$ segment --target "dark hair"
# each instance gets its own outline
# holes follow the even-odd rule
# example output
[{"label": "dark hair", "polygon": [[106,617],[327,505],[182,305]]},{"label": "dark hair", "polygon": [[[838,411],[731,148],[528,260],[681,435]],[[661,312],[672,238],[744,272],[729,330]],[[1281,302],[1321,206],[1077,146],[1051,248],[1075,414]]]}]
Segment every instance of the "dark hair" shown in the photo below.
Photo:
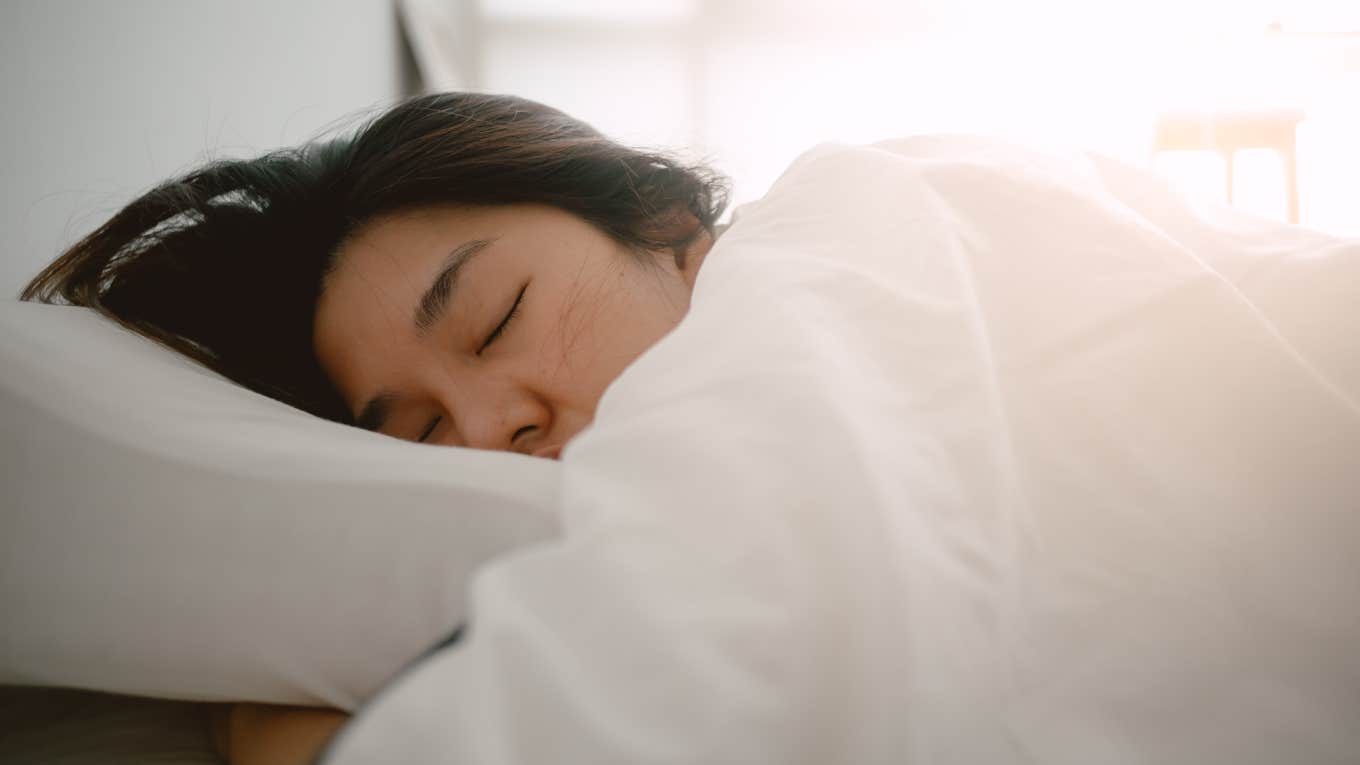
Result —
[{"label": "dark hair", "polygon": [[374,216],[432,204],[545,204],[573,213],[633,250],[672,250],[678,260],[700,226],[710,232],[726,203],[726,184],[704,166],[687,167],[666,156],[627,148],[606,138],[590,126],[542,104],[511,96],[452,93],[418,97],[398,104],[349,135],[248,159],[215,162],[158,186],[138,198],[47,266],[22,292],[21,299],[84,305],[201,363],[243,385],[320,416],[347,422],[351,418],[323,373],[312,349],[313,312],[334,252],[349,234]]}]

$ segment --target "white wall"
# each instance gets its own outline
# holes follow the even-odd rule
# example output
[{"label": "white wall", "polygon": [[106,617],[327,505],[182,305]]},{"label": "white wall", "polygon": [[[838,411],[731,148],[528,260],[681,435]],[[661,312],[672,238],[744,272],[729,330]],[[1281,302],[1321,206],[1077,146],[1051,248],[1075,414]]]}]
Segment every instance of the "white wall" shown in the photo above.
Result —
[{"label": "white wall", "polygon": [[[736,203],[757,199],[798,154],[821,141],[865,142],[917,133],[964,132],[1095,149],[1137,164],[1148,163],[1158,113],[1170,110],[1302,108],[1308,117],[1299,130],[1298,152],[1302,223],[1338,234],[1360,235],[1354,189],[1360,168],[1360,38],[1341,32],[1360,29],[1360,0],[1145,0],[1112,4],[1085,0],[617,0],[461,0],[474,6],[474,83],[488,90],[513,92],[550,103],[631,144],[686,147],[733,178]],[[1239,154],[1235,175],[1235,205],[1268,216],[1285,217],[1285,179],[1273,151]],[[1190,194],[1221,201],[1225,178],[1220,158],[1212,152],[1160,156],[1156,166]],[[1279,22],[1284,34],[1266,34],[1270,22]]]},{"label": "white wall", "polygon": [[0,240],[0,299],[10,299],[39,268],[137,194],[156,182],[209,158],[249,155],[306,139],[345,116],[396,99],[410,86],[391,0],[4,0],[0,5]]}]

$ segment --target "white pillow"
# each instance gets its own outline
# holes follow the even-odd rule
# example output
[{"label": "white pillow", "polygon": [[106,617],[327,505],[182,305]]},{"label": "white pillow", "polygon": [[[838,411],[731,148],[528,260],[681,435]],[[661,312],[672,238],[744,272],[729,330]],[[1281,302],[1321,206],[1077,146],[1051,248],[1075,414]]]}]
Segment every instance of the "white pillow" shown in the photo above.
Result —
[{"label": "white pillow", "polygon": [[518,455],[415,445],[321,420],[249,391],[82,308],[0,302],[0,485],[4,486],[0,540],[0,683],[71,686],[171,698],[254,700],[351,708],[411,659],[462,625],[468,580],[489,558],[556,534],[559,465]]}]

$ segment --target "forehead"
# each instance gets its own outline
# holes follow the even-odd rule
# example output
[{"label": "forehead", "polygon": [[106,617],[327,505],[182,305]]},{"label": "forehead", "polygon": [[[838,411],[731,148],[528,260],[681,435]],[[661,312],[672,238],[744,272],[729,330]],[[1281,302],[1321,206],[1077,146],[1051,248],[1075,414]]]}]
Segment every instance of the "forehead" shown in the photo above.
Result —
[{"label": "forehead", "polygon": [[443,259],[453,248],[466,241],[490,236],[520,216],[512,213],[525,212],[533,221],[535,210],[502,210],[491,208],[441,207],[404,211],[381,216],[363,224],[340,244],[322,284],[322,300],[338,293],[369,292],[377,285],[387,293],[401,293],[405,288],[417,289],[425,277],[440,267]]},{"label": "forehead", "polygon": [[535,254],[533,266],[549,266],[571,251],[613,245],[613,241],[589,223],[565,211],[542,205],[519,204],[488,207],[455,206],[427,207],[385,215],[364,223],[338,247],[322,286],[322,301],[334,293],[354,291],[357,286],[370,291],[375,284],[387,288],[389,295],[423,289],[451,251],[463,243],[480,239],[497,240],[497,256],[490,261],[520,260]]}]

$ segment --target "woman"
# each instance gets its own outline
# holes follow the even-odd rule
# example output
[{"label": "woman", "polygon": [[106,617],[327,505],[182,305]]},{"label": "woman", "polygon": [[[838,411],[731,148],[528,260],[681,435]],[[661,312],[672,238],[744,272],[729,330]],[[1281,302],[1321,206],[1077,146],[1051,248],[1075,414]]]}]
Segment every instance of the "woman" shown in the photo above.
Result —
[{"label": "woman", "polygon": [[[724,182],[708,170],[618,145],[583,123],[541,104],[506,96],[442,93],[405,101],[349,136],[247,160],[216,163],[164,184],[134,201],[41,272],[24,290],[22,298],[87,306],[204,364],[238,383],[323,417],[415,441],[557,457],[565,443],[590,422],[602,392],[627,365],[679,322],[726,200]],[[307,762],[344,718],[339,713],[237,705],[213,715],[214,741],[232,763]]]}]

